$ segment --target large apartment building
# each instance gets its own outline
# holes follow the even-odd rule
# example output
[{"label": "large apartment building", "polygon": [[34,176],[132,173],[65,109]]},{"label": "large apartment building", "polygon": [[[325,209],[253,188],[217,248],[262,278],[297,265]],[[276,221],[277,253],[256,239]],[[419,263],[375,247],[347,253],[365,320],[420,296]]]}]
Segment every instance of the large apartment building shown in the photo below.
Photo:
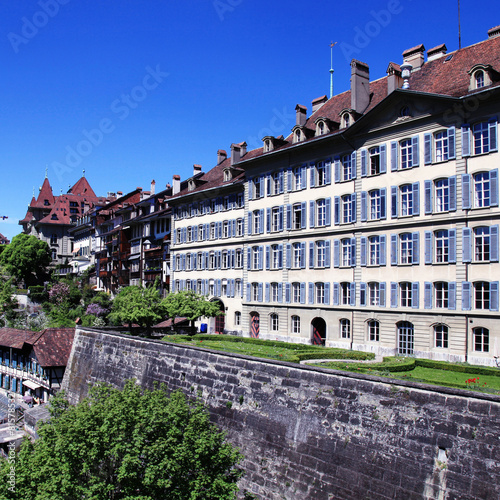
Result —
[{"label": "large apartment building", "polygon": [[388,63],[387,76],[370,82],[368,65],[355,59],[351,63],[351,89],[342,94],[314,99],[309,117],[305,105],[296,106],[296,124],[287,137],[263,137],[263,147],[247,152],[245,143],[232,144],[230,156],[219,150],[217,165],[169,200],[173,208],[172,281],[174,290],[192,289],[219,300],[226,315],[209,322],[209,332],[235,332],[242,335],[365,350],[383,354],[398,354],[493,365],[500,349],[498,224],[500,219],[498,184],[498,117],[500,113],[500,27],[489,30],[487,40],[448,54],[444,44],[427,51],[422,44],[403,52],[403,64]]}]

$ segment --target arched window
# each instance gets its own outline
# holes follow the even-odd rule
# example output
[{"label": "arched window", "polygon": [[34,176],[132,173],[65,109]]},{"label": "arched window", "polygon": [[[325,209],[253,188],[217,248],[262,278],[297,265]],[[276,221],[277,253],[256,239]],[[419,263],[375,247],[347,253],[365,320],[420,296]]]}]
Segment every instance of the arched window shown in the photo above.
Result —
[{"label": "arched window", "polygon": [[300,142],[301,140],[301,133],[300,129],[297,129],[295,132],[295,142]]},{"label": "arched window", "polygon": [[402,321],[397,324],[398,344],[398,354],[403,355],[412,355],[414,348],[414,327],[412,323],[406,321]]},{"label": "arched window", "polygon": [[347,339],[351,338],[350,337],[350,320],[345,318],[340,320],[340,338]]},{"label": "arched window", "polygon": [[279,318],[278,314],[274,313],[271,313],[270,316],[270,329],[272,332],[276,332],[279,331]]},{"label": "arched window", "polygon": [[435,346],[437,348],[448,348],[448,326],[447,326],[443,324],[439,324],[434,326],[434,330]]},{"label": "arched window", "polygon": [[350,123],[350,117],[349,113],[345,113],[343,116],[342,121],[343,119],[343,124],[344,128],[345,128],[349,127]]},{"label": "arched window", "polygon": [[378,321],[376,320],[370,320],[367,322],[368,336],[369,341],[373,341],[378,342],[380,339],[380,325]]},{"label": "arched window", "polygon": [[317,129],[317,135],[323,135],[325,133],[324,130],[325,129],[324,122],[320,121],[318,124]]},{"label": "arched window", "polygon": [[477,70],[474,76],[475,81],[475,85],[476,89],[477,89],[481,88],[485,86],[485,82],[484,73],[482,70]]},{"label": "arched window", "polygon": [[483,327],[473,328],[473,332],[474,350],[477,352],[489,352],[489,330]]},{"label": "arched window", "polygon": [[291,318],[292,329],[292,333],[296,334],[300,334],[301,332],[301,328],[300,317],[295,315],[294,314]]}]

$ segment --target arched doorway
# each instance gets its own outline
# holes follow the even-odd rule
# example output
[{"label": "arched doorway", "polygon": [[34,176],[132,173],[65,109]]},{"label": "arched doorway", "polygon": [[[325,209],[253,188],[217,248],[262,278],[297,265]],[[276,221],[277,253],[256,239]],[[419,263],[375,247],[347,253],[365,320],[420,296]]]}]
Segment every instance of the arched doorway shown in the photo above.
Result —
[{"label": "arched doorway", "polygon": [[318,317],[313,319],[311,323],[312,329],[312,345],[325,345],[326,337],[326,323],[323,318]]},{"label": "arched doorway", "polygon": [[255,312],[251,312],[250,315],[250,334],[252,338],[257,338],[259,337],[260,325],[260,317],[259,313]]},{"label": "arched doorway", "polygon": [[222,313],[215,317],[215,324],[214,333],[217,334],[224,334],[225,322],[225,314],[224,316],[225,307],[222,301],[218,299],[217,299],[213,301],[219,304],[220,310]]}]

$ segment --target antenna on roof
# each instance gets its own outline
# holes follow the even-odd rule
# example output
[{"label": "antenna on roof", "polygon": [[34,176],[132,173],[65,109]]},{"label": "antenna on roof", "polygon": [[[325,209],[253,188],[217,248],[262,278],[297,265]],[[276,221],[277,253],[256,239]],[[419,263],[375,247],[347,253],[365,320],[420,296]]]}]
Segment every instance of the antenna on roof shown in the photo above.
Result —
[{"label": "antenna on roof", "polygon": [[458,0],[458,32],[459,48],[460,51],[461,47],[461,19],[460,10],[461,12],[460,5],[460,0]]},{"label": "antenna on roof", "polygon": [[330,45],[331,51],[331,67],[329,71],[330,73],[330,98],[333,97],[333,75],[334,71],[333,66],[333,47],[338,43],[332,41]]},{"label": "antenna on roof", "polygon": [[47,180],[48,176],[48,166],[46,166],[45,173],[45,177]]},{"label": "antenna on roof", "polygon": [[83,169],[83,171],[82,176],[85,177],[85,169]]}]

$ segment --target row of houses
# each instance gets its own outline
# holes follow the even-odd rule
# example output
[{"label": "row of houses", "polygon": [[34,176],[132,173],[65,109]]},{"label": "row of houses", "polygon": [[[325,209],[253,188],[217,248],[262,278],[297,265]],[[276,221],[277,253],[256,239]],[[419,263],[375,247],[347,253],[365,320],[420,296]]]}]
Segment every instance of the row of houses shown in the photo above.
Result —
[{"label": "row of houses", "polygon": [[138,190],[98,203],[74,221],[69,231],[73,251],[96,261],[96,286],[113,292],[128,284],[149,284],[158,278],[164,291],[193,290],[219,301],[225,314],[208,321],[208,331],[372,351],[381,354],[414,355],[436,359],[494,365],[499,351],[499,267],[498,118],[500,110],[500,27],[490,29],[486,40],[450,53],[444,44],[429,50],[421,44],[403,52],[403,64],[389,62],[386,76],[371,82],[367,63],[352,60],[350,90],[335,96],[313,99],[310,111],[303,104],[296,105],[296,123],[287,137],[264,136],[262,147],[249,151],[245,142],[233,143],[229,154],[219,149],[215,167],[205,173],[195,164],[193,176],[182,182],[178,176],[161,192]]}]

